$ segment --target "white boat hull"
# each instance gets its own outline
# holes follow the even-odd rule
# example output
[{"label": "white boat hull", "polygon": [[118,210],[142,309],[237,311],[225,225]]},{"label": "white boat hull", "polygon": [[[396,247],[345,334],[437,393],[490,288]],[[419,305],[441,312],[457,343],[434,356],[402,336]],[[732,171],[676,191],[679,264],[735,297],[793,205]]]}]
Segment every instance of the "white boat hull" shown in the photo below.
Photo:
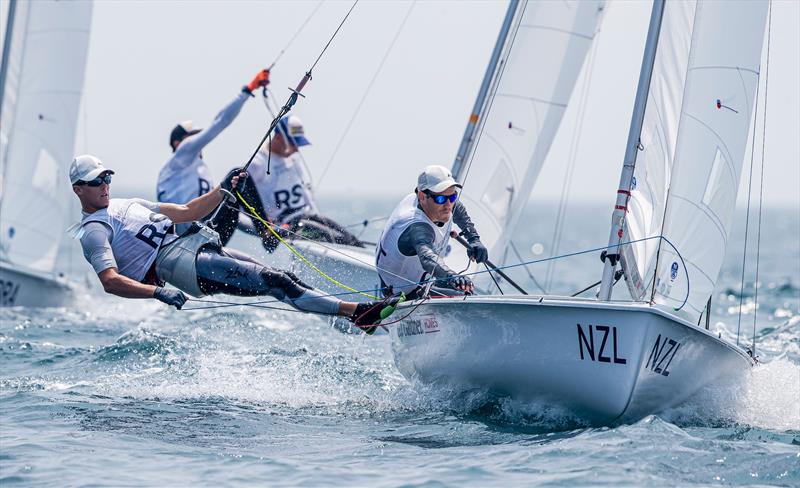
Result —
[{"label": "white boat hull", "polygon": [[75,297],[75,291],[68,281],[54,278],[48,275],[19,269],[6,263],[0,262],[0,306],[7,307],[15,306],[36,307],[58,307],[68,305]]},{"label": "white boat hull", "polygon": [[[302,240],[304,241],[291,241],[292,246],[313,265],[333,279],[351,288],[373,296],[381,296],[379,292],[379,279],[374,267],[374,249]],[[258,259],[268,266],[291,271],[309,285],[325,293],[335,295],[343,300],[358,301],[369,300],[367,296],[349,292],[326,278],[305,263],[285,246],[281,245],[272,253],[268,254],[259,248]],[[231,243],[236,248],[252,253],[253,249],[247,245],[256,241],[235,235]]]},{"label": "white boat hull", "polygon": [[[607,424],[634,420],[678,404],[703,387],[723,377],[747,370],[752,364],[746,352],[695,326],[654,308],[642,304],[604,303],[572,299],[507,297],[436,298],[428,301],[407,318],[389,327],[396,365],[406,378],[463,390],[478,388],[500,395],[558,406],[594,424]],[[395,312],[401,317],[409,312],[410,303]]]}]

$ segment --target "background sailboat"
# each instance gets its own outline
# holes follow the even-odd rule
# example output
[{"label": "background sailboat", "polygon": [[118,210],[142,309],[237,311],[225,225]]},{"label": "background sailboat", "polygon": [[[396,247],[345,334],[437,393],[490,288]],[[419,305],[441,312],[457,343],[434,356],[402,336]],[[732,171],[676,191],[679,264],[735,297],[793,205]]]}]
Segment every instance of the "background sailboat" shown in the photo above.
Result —
[{"label": "background sailboat", "polygon": [[86,62],[92,11],[91,2],[68,2],[51,0],[31,2],[13,0],[9,3],[0,74],[0,250],[0,282],[2,305],[51,306],[64,304],[71,296],[69,283],[85,276],[86,266],[78,248],[64,231],[81,213],[70,187],[67,173],[72,157]]}]

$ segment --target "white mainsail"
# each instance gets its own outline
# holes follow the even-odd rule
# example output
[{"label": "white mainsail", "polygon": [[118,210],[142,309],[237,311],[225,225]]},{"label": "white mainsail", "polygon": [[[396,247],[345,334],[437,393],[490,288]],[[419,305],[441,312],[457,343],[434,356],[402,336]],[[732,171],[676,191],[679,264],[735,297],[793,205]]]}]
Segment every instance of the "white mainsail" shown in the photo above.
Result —
[{"label": "white mainsail", "polygon": [[[663,31],[658,47],[662,61],[662,77],[654,77],[646,115],[641,141],[644,153],[637,162],[626,220],[626,241],[661,235],[665,238],[624,247],[623,267],[633,299],[645,299],[677,309],[690,320],[697,322],[713,289],[725,254],[751,120],[753,116],[768,3],[760,1],[700,2],[693,7],[683,2],[666,3],[665,22],[672,18],[672,28]],[[693,17],[691,25],[686,22],[689,13]]]},{"label": "white mainsail", "polygon": [[[494,263],[503,264],[512,232],[517,224],[555,136],[581,69],[602,18],[604,1],[521,2],[518,6],[513,25],[506,38],[503,55],[493,74],[493,91],[485,102],[476,142],[454,176],[465,184],[460,199],[466,206]],[[455,269],[463,268],[465,261],[462,253],[453,253],[448,259],[448,264]]]},{"label": "white mainsail", "polygon": [[5,83],[2,87],[2,111],[0,118],[0,259],[18,269],[41,272],[55,276],[67,275],[74,264],[70,258],[75,244],[68,246],[65,230],[79,212],[75,198],[72,194],[67,173],[72,157],[87,55],[92,9],[90,1],[47,1],[15,2],[13,21],[6,27],[11,33],[4,46],[6,65]]}]

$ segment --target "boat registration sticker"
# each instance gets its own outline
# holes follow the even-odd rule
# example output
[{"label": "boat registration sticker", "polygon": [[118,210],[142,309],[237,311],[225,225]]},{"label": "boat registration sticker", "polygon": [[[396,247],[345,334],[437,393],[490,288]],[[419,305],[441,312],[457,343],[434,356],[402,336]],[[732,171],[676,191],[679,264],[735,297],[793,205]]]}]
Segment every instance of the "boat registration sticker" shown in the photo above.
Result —
[{"label": "boat registration sticker", "polygon": [[423,315],[406,320],[399,324],[398,331],[398,336],[402,337],[407,336],[418,335],[439,332],[440,330],[438,322],[434,315]]}]

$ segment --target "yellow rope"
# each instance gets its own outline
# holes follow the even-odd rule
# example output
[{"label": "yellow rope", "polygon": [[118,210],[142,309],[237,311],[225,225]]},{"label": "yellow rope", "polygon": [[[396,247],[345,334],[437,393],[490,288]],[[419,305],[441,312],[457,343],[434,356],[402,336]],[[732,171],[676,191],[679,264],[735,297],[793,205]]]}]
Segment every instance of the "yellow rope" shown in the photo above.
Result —
[{"label": "yellow rope", "polygon": [[280,236],[273,228],[273,226],[259,215],[254,207],[247,203],[240,193],[236,190],[236,195],[243,205],[247,208],[249,212],[268,228],[273,235],[293,253],[302,261],[322,276],[333,283],[342,288],[374,300],[378,300],[378,297],[356,290],[336,280],[325,273],[309,261],[300,253]]}]

